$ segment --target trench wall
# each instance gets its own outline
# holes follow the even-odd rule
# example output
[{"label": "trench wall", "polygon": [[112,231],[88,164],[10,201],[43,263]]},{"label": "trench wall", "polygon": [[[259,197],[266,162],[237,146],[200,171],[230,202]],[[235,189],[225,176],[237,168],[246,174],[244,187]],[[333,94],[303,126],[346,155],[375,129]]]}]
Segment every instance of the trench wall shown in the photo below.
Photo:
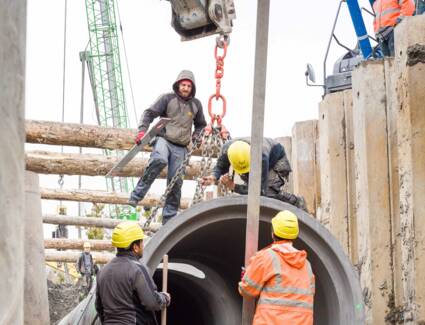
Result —
[{"label": "trench wall", "polygon": [[309,210],[334,234],[359,272],[366,312],[366,324],[425,324],[425,262],[422,256],[425,252],[425,35],[425,16],[409,17],[397,26],[395,33],[395,58],[363,62],[353,72],[351,90],[326,95],[319,105],[318,121],[297,122],[293,127],[292,141],[293,191],[305,197]]}]

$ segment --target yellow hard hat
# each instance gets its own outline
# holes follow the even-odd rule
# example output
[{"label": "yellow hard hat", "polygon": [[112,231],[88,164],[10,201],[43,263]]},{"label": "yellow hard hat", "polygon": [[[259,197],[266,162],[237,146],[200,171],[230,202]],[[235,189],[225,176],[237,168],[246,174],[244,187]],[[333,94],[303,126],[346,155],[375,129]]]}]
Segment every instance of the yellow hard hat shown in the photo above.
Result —
[{"label": "yellow hard hat", "polygon": [[90,242],[84,242],[83,247],[86,248],[91,248],[91,246]]},{"label": "yellow hard hat", "polygon": [[272,223],[273,233],[279,238],[292,240],[297,238],[299,233],[298,219],[296,215],[290,211],[285,210],[280,212],[272,219]]},{"label": "yellow hard hat", "polygon": [[127,248],[135,241],[140,240],[144,238],[144,234],[142,229],[138,223],[130,221],[126,221],[121,223],[114,228],[112,235],[112,246],[119,248]]},{"label": "yellow hard hat", "polygon": [[242,140],[235,141],[229,146],[227,154],[231,165],[235,172],[239,174],[244,174],[249,172],[250,168],[250,145]]}]

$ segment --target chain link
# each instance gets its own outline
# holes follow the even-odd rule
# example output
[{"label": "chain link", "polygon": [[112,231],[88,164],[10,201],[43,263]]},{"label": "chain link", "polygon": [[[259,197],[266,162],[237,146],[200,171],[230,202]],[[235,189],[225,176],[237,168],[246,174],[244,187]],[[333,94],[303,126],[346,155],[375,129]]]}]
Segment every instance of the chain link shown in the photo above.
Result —
[{"label": "chain link", "polygon": [[171,191],[178,180],[184,177],[185,170],[188,165],[193,152],[195,150],[200,147],[203,137],[205,128],[203,129],[193,142],[192,147],[187,154],[186,157],[167,186],[165,191],[160,198],[159,202],[152,210],[152,212],[143,225],[143,227],[147,232],[151,222],[155,218],[159,208],[164,206],[167,197]]}]

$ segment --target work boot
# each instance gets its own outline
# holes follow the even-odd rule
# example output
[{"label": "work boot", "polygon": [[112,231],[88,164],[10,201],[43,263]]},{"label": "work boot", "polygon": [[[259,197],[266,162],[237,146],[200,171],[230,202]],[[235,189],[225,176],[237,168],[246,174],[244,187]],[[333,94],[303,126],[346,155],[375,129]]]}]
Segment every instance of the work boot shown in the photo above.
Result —
[{"label": "work boot", "polygon": [[131,207],[136,208],[138,204],[138,201],[136,199],[132,198],[131,197],[128,201],[128,205],[133,206]]}]

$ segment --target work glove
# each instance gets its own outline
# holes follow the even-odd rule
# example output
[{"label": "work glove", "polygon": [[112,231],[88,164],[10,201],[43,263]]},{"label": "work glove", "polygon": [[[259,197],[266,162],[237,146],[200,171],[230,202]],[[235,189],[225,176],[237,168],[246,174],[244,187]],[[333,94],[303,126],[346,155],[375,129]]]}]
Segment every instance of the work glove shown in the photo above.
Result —
[{"label": "work glove", "polygon": [[137,135],[135,139],[135,142],[137,145],[140,144],[141,139],[144,137],[145,133],[145,131],[140,131]]},{"label": "work glove", "polygon": [[167,307],[169,306],[171,302],[171,298],[170,294],[166,292],[162,292],[163,296],[164,296],[166,301],[166,305]]}]

